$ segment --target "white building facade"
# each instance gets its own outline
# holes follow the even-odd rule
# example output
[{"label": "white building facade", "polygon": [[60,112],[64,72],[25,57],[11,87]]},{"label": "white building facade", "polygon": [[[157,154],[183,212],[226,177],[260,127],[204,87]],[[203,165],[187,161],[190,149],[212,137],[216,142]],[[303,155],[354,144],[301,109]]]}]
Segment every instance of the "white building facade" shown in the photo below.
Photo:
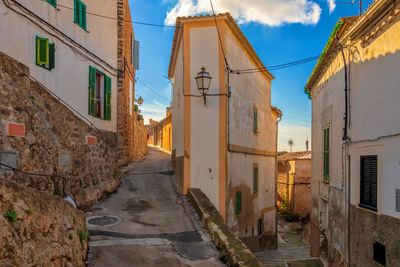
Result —
[{"label": "white building facade", "polygon": [[310,78],[306,88],[311,93],[313,110],[312,117],[312,201],[311,224],[311,255],[316,256],[322,255],[332,264],[342,264],[348,266],[398,266],[400,259],[398,250],[400,222],[400,148],[400,109],[398,103],[400,96],[400,77],[398,71],[400,67],[400,40],[399,3],[381,0],[374,2],[365,14],[358,18],[346,18],[339,21],[326,47],[326,55],[320,60]]},{"label": "white building facade", "polygon": [[[115,133],[117,129],[117,51],[118,40],[117,19],[117,2],[113,0],[98,0],[94,1],[80,0],[50,0],[46,1],[34,0],[1,0],[0,5],[0,30],[1,34],[0,43],[0,51],[10,56],[29,67],[30,75],[53,93],[71,106],[73,110],[83,115],[95,126],[100,129]],[[116,19],[107,19],[91,14],[98,14]]]},{"label": "white building facade", "polygon": [[[275,206],[275,195],[277,120],[282,114],[279,110],[271,106],[271,81],[273,77],[266,69],[261,72],[243,75],[235,74],[232,69],[265,68],[245,37],[229,14],[217,15],[218,29],[213,17],[200,17],[178,18],[169,70],[169,75],[173,82],[173,103],[172,107],[173,135],[173,161],[177,177],[183,193],[187,193],[188,188],[200,188],[209,198],[230,227],[253,250],[276,247]],[[204,66],[212,77],[211,87],[206,98],[206,105],[197,87],[195,78]],[[230,70],[228,75],[224,55]]]}]

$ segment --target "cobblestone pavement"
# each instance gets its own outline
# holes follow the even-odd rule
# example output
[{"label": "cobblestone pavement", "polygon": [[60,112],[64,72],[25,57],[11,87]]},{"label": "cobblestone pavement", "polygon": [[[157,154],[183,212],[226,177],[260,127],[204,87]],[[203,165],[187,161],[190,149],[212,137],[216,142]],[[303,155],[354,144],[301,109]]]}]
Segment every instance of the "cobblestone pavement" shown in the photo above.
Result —
[{"label": "cobblestone pavement", "polygon": [[319,260],[311,258],[309,254],[310,253],[310,249],[309,245],[305,244],[301,235],[297,234],[297,227],[298,223],[288,223],[283,220],[283,218],[279,217],[278,222],[278,250],[269,250],[256,253],[255,252],[256,256],[263,265],[267,267],[283,267],[287,266],[298,267],[323,267]]},{"label": "cobblestone pavement", "polygon": [[90,238],[89,247],[88,266],[104,267],[145,266],[172,266],[225,266],[219,261],[220,254],[203,228],[193,209],[185,198],[178,196],[174,177],[170,165],[170,155],[151,148],[147,159],[131,165],[124,169],[123,181],[117,193],[103,202],[93,206],[91,211],[86,214]]}]

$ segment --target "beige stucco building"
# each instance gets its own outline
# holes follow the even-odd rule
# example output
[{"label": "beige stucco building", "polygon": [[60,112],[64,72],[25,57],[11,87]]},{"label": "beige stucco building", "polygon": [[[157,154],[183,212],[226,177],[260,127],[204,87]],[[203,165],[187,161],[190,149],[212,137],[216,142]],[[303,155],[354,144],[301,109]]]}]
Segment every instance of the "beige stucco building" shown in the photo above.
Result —
[{"label": "beige stucco building", "polygon": [[283,153],[278,156],[278,166],[277,189],[277,206],[283,209],[286,209],[303,217],[309,215],[311,203],[310,187],[311,167],[311,151],[303,151],[301,152],[295,152]]},{"label": "beige stucco building", "polygon": [[[266,69],[254,50],[229,13],[216,16],[216,23],[213,16],[186,17],[177,19],[177,26],[174,39],[169,69],[169,76],[173,82],[173,110],[172,114],[173,130],[173,163],[183,194],[187,193],[188,188],[200,188],[213,203],[232,230],[252,249],[276,248],[276,224],[275,191],[277,140],[277,121],[281,114],[279,110],[271,106],[271,81],[273,77]],[[195,77],[204,65],[212,77],[211,85],[205,106],[196,84]],[[264,71],[239,76],[233,69],[263,68]],[[225,63],[224,54],[229,67]]]},{"label": "beige stucco building", "polygon": [[400,110],[399,106],[400,92],[399,88],[400,80],[399,72],[400,66],[400,5],[399,1],[376,0],[361,17],[346,18],[339,20],[324,50],[325,54],[318,62],[306,86],[312,97],[312,144],[313,148],[312,163],[311,255],[325,257],[332,265],[371,266],[398,266],[400,261],[399,245],[400,213],[400,164]]}]

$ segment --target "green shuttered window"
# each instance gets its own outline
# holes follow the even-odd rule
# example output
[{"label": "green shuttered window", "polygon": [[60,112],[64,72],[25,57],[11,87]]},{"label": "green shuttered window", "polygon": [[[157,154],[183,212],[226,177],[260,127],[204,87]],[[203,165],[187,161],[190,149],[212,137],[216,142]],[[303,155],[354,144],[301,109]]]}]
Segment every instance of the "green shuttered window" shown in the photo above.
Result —
[{"label": "green shuttered window", "polygon": [[89,70],[89,85],[88,108],[88,113],[93,116],[102,119],[107,120],[111,120],[111,103],[112,95],[111,97],[112,91],[112,79],[100,71],[90,65]]},{"label": "green shuttered window", "polygon": [[46,0],[47,2],[55,8],[57,8],[57,0]]},{"label": "green shuttered window", "polygon": [[236,191],[235,202],[236,200],[235,210],[235,214],[240,214],[241,210],[242,202],[242,196],[240,191],[238,191],[237,193]]},{"label": "green shuttered window", "polygon": [[258,193],[258,181],[259,171],[258,166],[254,166],[253,169],[253,193]]},{"label": "green shuttered window", "polygon": [[325,181],[329,181],[330,179],[330,128],[327,128],[323,130],[324,139],[323,140],[323,178]]},{"label": "green shuttered window", "polygon": [[256,133],[258,132],[258,112],[256,107],[253,107],[253,132]]},{"label": "green shuttered window", "polygon": [[86,5],[80,0],[74,0],[74,23],[75,23],[80,26],[80,27],[86,31],[87,27],[87,18]]},{"label": "green shuttered window", "polygon": [[49,39],[36,36],[35,47],[36,47],[35,52],[36,50],[36,63],[37,65],[46,69],[51,70],[55,67],[55,44],[49,42]]}]

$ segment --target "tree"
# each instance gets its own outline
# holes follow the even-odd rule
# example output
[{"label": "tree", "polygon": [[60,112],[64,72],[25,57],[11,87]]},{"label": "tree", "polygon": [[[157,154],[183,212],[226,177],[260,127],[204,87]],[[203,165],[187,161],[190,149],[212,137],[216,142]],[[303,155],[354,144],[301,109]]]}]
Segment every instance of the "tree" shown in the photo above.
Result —
[{"label": "tree", "polygon": [[293,147],[294,143],[293,139],[289,139],[288,143],[290,147],[290,152],[293,152]]}]

